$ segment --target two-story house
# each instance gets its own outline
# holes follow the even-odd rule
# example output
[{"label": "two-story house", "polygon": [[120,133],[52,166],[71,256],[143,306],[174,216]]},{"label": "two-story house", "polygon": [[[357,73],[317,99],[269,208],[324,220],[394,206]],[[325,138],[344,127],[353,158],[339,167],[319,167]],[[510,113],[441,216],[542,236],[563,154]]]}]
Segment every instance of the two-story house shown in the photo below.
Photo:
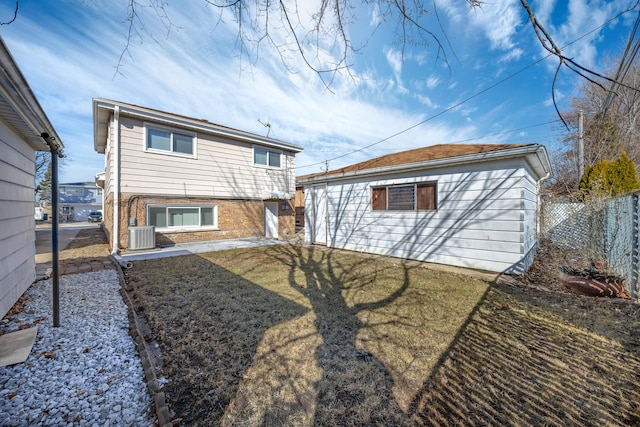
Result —
[{"label": "two-story house", "polygon": [[102,210],[102,189],[96,186],[96,182],[80,182],[76,183],[63,183],[59,184],[59,199],[60,219],[62,222],[87,221],[89,213]]},{"label": "two-story house", "polygon": [[141,249],[132,242],[138,230],[154,227],[153,246],[200,241],[261,236],[274,237],[295,234],[295,211],[292,206],[295,193],[295,155],[303,149],[293,144],[197,119],[107,99],[93,99],[94,149],[105,156],[105,171],[96,177],[98,185],[104,189],[104,226],[114,254],[122,249]]}]

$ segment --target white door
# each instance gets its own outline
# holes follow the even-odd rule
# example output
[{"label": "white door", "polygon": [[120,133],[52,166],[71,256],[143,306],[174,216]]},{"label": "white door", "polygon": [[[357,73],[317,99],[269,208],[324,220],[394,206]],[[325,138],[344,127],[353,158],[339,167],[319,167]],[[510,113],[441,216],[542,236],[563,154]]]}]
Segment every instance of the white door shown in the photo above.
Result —
[{"label": "white door", "polygon": [[265,237],[278,238],[278,202],[265,202]]},{"label": "white door", "polygon": [[318,186],[314,186],[312,193],[313,213],[312,220],[313,218],[312,231],[312,243],[317,244],[327,244],[327,192],[326,185],[322,185]]}]

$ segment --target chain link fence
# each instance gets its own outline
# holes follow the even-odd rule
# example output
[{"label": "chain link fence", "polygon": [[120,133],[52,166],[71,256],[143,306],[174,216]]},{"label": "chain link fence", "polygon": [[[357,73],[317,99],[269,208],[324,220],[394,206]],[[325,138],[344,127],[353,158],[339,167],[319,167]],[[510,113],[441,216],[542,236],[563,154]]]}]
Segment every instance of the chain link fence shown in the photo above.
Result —
[{"label": "chain link fence", "polygon": [[625,278],[626,287],[634,299],[638,299],[638,274],[639,264],[638,256],[640,243],[638,229],[638,220],[640,209],[638,193],[612,198],[591,198],[583,202],[575,202],[554,196],[543,196],[540,215],[540,241],[553,264],[565,263],[575,268],[586,268],[593,262],[601,261],[606,271]]}]

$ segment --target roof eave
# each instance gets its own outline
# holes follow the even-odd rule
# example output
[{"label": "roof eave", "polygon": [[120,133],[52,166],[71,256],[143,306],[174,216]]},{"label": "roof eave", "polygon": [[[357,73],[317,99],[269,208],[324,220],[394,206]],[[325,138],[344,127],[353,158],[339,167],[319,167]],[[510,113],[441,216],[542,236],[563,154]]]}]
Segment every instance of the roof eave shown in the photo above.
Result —
[{"label": "roof eave", "polygon": [[425,161],[370,169],[311,177],[296,181],[301,185],[355,178],[380,176],[404,172],[409,172],[440,167],[451,166],[497,160],[518,157],[526,157],[539,179],[549,176],[552,172],[545,146],[533,144],[532,145],[474,154]]},{"label": "roof eave", "polygon": [[94,110],[94,149],[100,153],[104,153],[106,138],[105,122],[107,124],[112,111],[118,106],[121,114],[133,116],[141,119],[183,127],[191,130],[204,132],[215,135],[254,144],[266,146],[296,153],[300,152],[304,149],[297,145],[274,139],[230,128],[223,127],[202,121],[142,107],[105,99],[95,98],[93,102]]},{"label": "roof eave", "polygon": [[60,151],[64,148],[63,144],[27,82],[3,40],[0,37],[0,103],[4,104],[7,109],[11,110],[13,114],[4,118],[13,129],[18,132],[27,143],[36,151],[50,151],[49,147],[41,137],[42,133],[46,133],[57,142]]}]

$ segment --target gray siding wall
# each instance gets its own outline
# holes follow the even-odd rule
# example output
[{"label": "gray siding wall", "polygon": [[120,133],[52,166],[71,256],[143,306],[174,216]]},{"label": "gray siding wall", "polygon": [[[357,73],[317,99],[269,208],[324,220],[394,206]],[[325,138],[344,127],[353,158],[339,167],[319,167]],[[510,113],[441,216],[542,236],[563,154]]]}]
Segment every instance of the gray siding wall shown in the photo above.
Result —
[{"label": "gray siding wall", "polygon": [[35,157],[34,150],[17,136],[13,131],[0,121],[0,178],[0,317],[4,316],[13,305],[35,279],[35,224],[34,215]]},{"label": "gray siding wall", "polygon": [[[521,266],[528,252],[535,246],[537,199],[536,183],[524,161],[506,161],[445,168],[418,173],[389,176],[372,180],[354,180],[337,183],[329,182],[327,188],[328,246],[404,258],[499,272],[517,272],[529,266]],[[371,211],[371,187],[422,181],[438,181],[438,211]],[[312,208],[305,196],[305,211]],[[310,233],[306,229],[307,241]]]},{"label": "gray siding wall", "polygon": [[[241,199],[260,199],[273,190],[295,193],[295,172],[294,155],[284,151],[281,158],[282,169],[276,169],[253,166],[253,145],[226,139],[218,139],[205,133],[197,133],[197,158],[188,158],[165,154],[146,152],[145,147],[143,121],[120,116],[121,162],[121,192],[132,194],[150,194],[184,196],[198,196]],[[109,184],[113,173],[112,146],[106,151],[107,161],[107,179]]]}]

